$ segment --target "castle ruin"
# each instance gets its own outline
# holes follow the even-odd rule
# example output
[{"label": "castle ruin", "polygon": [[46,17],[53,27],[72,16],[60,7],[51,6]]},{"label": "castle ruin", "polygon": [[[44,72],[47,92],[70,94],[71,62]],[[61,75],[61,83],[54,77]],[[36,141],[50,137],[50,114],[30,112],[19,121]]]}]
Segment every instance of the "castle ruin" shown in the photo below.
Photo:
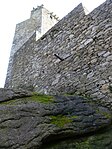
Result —
[{"label": "castle ruin", "polygon": [[42,6],[35,9],[31,12],[31,18],[17,25],[13,42],[7,75],[5,84],[5,88],[21,88],[31,90],[37,92],[48,94],[76,93],[85,94],[100,100],[108,100],[111,104],[112,100],[112,0],[106,0],[106,1],[87,15],[86,15],[82,4],[80,4],[72,11],[66,16],[58,22],[57,16],[55,17],[50,13]]}]

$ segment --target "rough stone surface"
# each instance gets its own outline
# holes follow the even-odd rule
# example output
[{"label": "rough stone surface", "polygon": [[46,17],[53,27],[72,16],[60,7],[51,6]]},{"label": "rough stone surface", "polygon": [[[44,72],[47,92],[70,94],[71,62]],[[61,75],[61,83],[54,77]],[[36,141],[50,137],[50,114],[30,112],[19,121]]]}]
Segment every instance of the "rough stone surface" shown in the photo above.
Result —
[{"label": "rough stone surface", "polygon": [[[38,92],[42,93],[51,94],[58,94],[63,93],[76,92],[82,94],[86,94],[91,96],[98,100],[104,100],[108,102],[108,104],[112,105],[112,94],[109,89],[110,84],[112,84],[112,80],[108,78],[112,77],[112,14],[112,1],[107,0],[107,1],[95,9],[90,14],[86,15],[83,8],[81,4],[61,20],[52,28],[37,41],[36,40],[36,33],[34,33],[28,41],[15,53],[12,66],[10,70],[10,79],[7,79],[6,82],[5,87],[12,88],[20,88],[27,89]],[[100,82],[105,82],[103,84]],[[104,91],[104,86],[106,87]]]},{"label": "rough stone surface", "polygon": [[37,8],[35,8],[31,11],[31,15],[30,18],[16,25],[15,34],[13,41],[12,49],[11,50],[9,64],[7,72],[7,78],[6,82],[10,81],[11,77],[12,68],[13,58],[14,54],[26,43],[27,43],[28,39],[29,41],[30,39],[35,32],[36,32],[35,36],[36,34],[35,40],[37,40],[39,38],[46,32],[55,24],[59,21],[58,20],[56,16],[55,14],[55,16],[42,6],[37,6]]},{"label": "rough stone surface", "polygon": [[[72,147],[77,147],[76,149],[79,149],[78,145],[83,146],[82,148],[87,149],[86,147],[90,143],[97,148],[98,138],[95,142],[95,137],[99,138],[101,146],[99,149],[103,149],[101,147],[111,149],[112,147],[112,141],[110,133],[112,134],[111,124],[112,117],[111,113],[108,109],[98,105],[93,102],[89,99],[72,95],[58,96],[50,96],[42,95],[31,93],[25,92],[17,91],[12,90],[0,89],[0,97],[4,97],[4,100],[0,99],[1,100],[0,105],[0,148],[3,149],[43,149],[41,148],[50,149],[66,149],[68,144],[68,148],[72,149]],[[51,145],[49,148],[48,144],[54,141],[54,144],[57,144],[58,139],[58,146]],[[30,97],[25,97],[29,95],[33,95]],[[70,138],[71,142],[68,142]],[[106,129],[109,130],[105,132]],[[86,139],[88,141],[83,141]],[[102,135],[102,138],[99,136]],[[22,98],[20,98],[22,94]],[[68,141],[67,143],[66,138]]]},{"label": "rough stone surface", "polygon": [[69,139],[62,141],[59,142],[58,140],[56,143],[51,143],[51,144],[44,147],[43,149],[111,149],[112,147],[112,127],[110,128],[105,131],[103,131],[97,134],[98,135],[93,134],[93,136],[89,136],[84,138],[81,138],[81,141],[76,140],[75,138],[73,139]]},{"label": "rough stone surface", "polygon": [[12,99],[26,97],[24,96],[28,97],[32,96],[32,92],[23,90],[18,90],[20,91],[16,90],[8,89],[0,88],[0,102],[4,102]]}]

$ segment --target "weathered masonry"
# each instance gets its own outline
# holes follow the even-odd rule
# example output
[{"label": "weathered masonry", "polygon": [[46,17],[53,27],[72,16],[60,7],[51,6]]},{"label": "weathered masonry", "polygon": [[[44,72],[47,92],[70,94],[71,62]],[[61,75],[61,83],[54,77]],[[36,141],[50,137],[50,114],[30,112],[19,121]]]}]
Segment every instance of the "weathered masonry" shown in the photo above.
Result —
[{"label": "weathered masonry", "polygon": [[10,84],[10,82],[12,78],[12,69],[13,69],[12,67],[14,54],[25,44],[26,44],[29,39],[30,41],[30,39],[35,32],[36,34],[36,41],[39,38],[49,30],[52,26],[58,22],[58,17],[52,13],[50,12],[41,5],[42,6],[37,6],[37,8],[33,8],[33,10],[31,12],[30,18],[16,25],[15,35],[14,36],[12,48],[11,50],[9,64],[7,72],[6,85],[4,86],[8,87]]},{"label": "weathered masonry", "polygon": [[[5,87],[10,88],[22,88],[29,89],[34,91],[48,94],[69,93],[76,92],[89,95],[98,99],[112,101],[112,0],[107,0],[107,1],[92,11],[90,14],[86,15],[85,14],[82,4],[78,5],[75,9],[66,16],[40,38],[36,42],[36,32],[33,28],[33,22],[30,29],[33,30],[32,35],[27,37],[29,38],[23,45],[18,48],[13,57],[10,71],[7,77]],[[24,30],[23,35],[28,33]],[[15,37],[19,36],[16,31]],[[14,50],[19,46],[15,45]],[[23,42],[24,38],[20,41]],[[17,39],[18,42],[21,39]]]}]

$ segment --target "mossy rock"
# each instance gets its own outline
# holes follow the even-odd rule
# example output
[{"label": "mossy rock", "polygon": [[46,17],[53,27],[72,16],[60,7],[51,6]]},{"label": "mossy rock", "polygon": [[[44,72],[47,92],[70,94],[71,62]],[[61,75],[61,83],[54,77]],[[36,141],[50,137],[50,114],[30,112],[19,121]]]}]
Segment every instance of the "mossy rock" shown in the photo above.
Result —
[{"label": "mossy rock", "polygon": [[43,149],[112,149],[112,127],[110,127],[110,128],[99,132],[95,134],[91,134],[90,136],[87,135],[86,137],[86,135],[81,138],[77,139],[79,137],[75,138],[67,139],[60,141],[51,143],[51,144],[44,146],[43,145]]},{"label": "mossy rock", "polygon": [[[41,145],[45,144],[45,149],[76,149],[96,149],[101,146],[102,147],[97,149],[112,149],[112,136],[111,129],[107,130],[110,126],[112,120],[112,116],[110,111],[106,107],[100,106],[93,102],[88,102],[88,99],[81,97],[73,95],[69,96],[60,96],[62,95],[53,96],[38,94],[39,93],[24,92],[5,90],[5,94],[1,95],[2,99],[0,103],[0,148],[19,149],[26,149],[30,148],[35,149],[41,149],[44,147]],[[52,146],[47,146],[47,143],[56,142],[51,145]],[[99,130],[106,130],[99,133]]]}]

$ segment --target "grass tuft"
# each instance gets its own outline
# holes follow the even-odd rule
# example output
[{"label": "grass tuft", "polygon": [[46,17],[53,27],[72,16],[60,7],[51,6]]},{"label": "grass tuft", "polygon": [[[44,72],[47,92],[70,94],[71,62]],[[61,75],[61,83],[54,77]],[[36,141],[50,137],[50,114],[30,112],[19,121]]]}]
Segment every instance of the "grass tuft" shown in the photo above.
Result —
[{"label": "grass tuft", "polygon": [[28,98],[36,102],[46,103],[50,103],[54,101],[53,98],[53,96],[46,95],[44,94],[34,93],[33,96],[32,96]]},{"label": "grass tuft", "polygon": [[62,128],[63,127],[67,124],[72,122],[72,120],[66,116],[60,115],[56,115],[58,116],[51,116],[51,123],[57,126]]}]

